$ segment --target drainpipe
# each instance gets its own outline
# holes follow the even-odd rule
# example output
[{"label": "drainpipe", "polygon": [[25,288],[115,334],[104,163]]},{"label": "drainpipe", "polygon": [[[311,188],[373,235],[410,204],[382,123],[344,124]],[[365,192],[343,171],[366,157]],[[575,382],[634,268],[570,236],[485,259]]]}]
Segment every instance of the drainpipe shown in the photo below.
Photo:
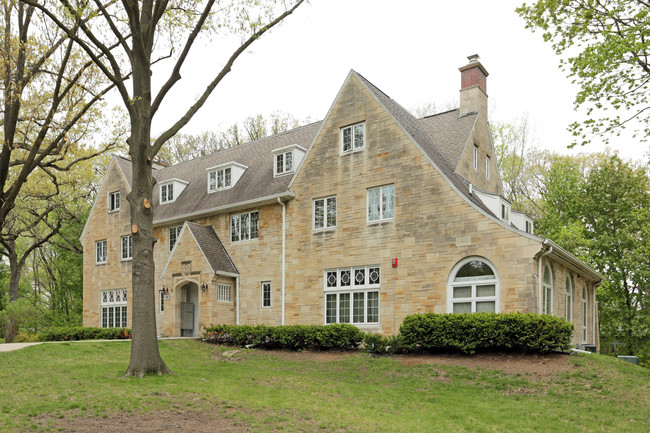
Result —
[{"label": "drainpipe", "polygon": [[236,313],[236,324],[240,326],[240,278],[238,275],[236,278],[236,302],[237,306]]},{"label": "drainpipe", "polygon": [[281,294],[281,325],[285,325],[285,301],[286,279],[286,264],[285,259],[286,247],[285,243],[286,237],[286,206],[278,196],[277,200],[282,208],[282,252],[281,269],[282,273]]},{"label": "drainpipe", "polygon": [[600,336],[598,331],[598,345],[596,338],[596,330],[597,322],[596,318],[597,310],[597,305],[596,294],[597,290],[603,283],[602,279],[600,282],[594,284],[593,297],[592,321],[592,344],[596,345],[600,351],[599,336]]},{"label": "drainpipe", "polygon": [[[539,314],[542,314],[543,310],[543,273],[542,258],[552,253],[554,247],[550,246],[548,251],[539,256],[538,261],[538,274],[539,296]],[[543,241],[543,245],[548,244],[548,239]]]}]

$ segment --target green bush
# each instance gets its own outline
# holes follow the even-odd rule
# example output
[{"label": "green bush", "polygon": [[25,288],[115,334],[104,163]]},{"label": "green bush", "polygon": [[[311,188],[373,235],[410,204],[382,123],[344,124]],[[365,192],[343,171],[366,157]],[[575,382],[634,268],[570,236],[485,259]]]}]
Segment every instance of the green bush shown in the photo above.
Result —
[{"label": "green bush", "polygon": [[42,306],[36,305],[26,298],[19,298],[18,300],[8,303],[6,310],[0,312],[0,333],[7,338],[7,343],[12,343],[19,333],[36,333],[45,326],[46,320],[45,321],[46,313]]},{"label": "green bush", "polygon": [[204,341],[217,344],[224,344],[240,346],[253,345],[257,347],[268,349],[308,350],[326,350],[330,349],[343,350],[355,349],[364,338],[364,333],[354,326],[347,324],[333,324],[331,325],[292,325],[278,326],[256,325],[218,325],[207,327],[203,336]]},{"label": "green bush", "polygon": [[405,347],[410,351],[421,350],[427,351],[454,350],[466,353],[474,353],[478,351],[519,351],[545,353],[554,350],[569,350],[574,325],[556,316],[516,313],[437,314],[427,313],[407,316],[400,327],[400,332]]},{"label": "green bush", "polygon": [[364,340],[364,349],[371,353],[382,354],[395,354],[408,352],[408,348],[404,344],[403,337],[400,335],[394,335],[384,336],[377,334],[366,334]]},{"label": "green bush", "polygon": [[39,335],[39,341],[62,341],[85,340],[102,340],[125,339],[131,338],[131,330],[128,328],[103,328],[93,327],[71,326],[64,326],[62,327],[53,327],[43,330]]}]

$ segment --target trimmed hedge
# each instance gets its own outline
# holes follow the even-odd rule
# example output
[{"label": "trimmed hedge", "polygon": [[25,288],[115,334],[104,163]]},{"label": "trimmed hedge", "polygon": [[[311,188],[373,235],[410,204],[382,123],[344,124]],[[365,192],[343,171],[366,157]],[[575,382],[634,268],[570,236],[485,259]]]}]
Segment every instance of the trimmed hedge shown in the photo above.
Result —
[{"label": "trimmed hedge", "polygon": [[83,340],[102,340],[127,339],[131,339],[131,329],[127,328],[104,328],[94,327],[72,326],[65,326],[63,327],[51,327],[40,332],[39,337],[39,341],[60,341]]},{"label": "trimmed hedge", "polygon": [[400,328],[400,332],[405,347],[410,351],[422,350],[427,351],[456,350],[471,354],[477,351],[517,351],[545,353],[555,350],[569,350],[573,331],[573,324],[555,316],[534,314],[510,313],[441,314],[427,313],[406,316]]},{"label": "trimmed hedge", "polygon": [[207,327],[203,337],[204,341],[217,344],[223,344],[240,346],[253,345],[257,347],[268,349],[308,350],[347,350],[356,349],[363,339],[365,334],[356,327],[349,324],[333,324],[331,325],[292,325],[278,326],[256,325],[218,325]]}]

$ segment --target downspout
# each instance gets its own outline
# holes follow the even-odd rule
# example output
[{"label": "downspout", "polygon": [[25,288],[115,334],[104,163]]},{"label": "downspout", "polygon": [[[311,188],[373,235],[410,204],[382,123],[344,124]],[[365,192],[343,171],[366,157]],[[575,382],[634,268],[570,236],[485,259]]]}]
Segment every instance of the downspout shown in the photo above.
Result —
[{"label": "downspout", "polygon": [[236,302],[237,306],[236,313],[236,324],[240,326],[240,278],[238,275],[236,278]]},{"label": "downspout", "polygon": [[592,344],[597,345],[599,351],[600,349],[600,335],[598,331],[598,344],[596,337],[597,337],[596,333],[597,321],[597,302],[596,298],[597,290],[603,283],[603,279],[599,282],[594,284],[593,299],[592,322]]},{"label": "downspout", "polygon": [[281,293],[281,325],[285,325],[285,300],[286,280],[285,282],[286,274],[286,264],[285,259],[286,247],[285,243],[286,237],[286,206],[278,196],[277,201],[282,207],[282,249],[281,270],[282,274]]},{"label": "downspout", "polygon": [[[543,268],[542,263],[542,258],[552,253],[554,248],[550,245],[549,250],[539,256],[538,261],[538,274],[539,296],[539,314],[542,314],[543,310],[543,276],[542,272]],[[542,245],[546,245],[548,242],[548,240],[544,240]]]}]

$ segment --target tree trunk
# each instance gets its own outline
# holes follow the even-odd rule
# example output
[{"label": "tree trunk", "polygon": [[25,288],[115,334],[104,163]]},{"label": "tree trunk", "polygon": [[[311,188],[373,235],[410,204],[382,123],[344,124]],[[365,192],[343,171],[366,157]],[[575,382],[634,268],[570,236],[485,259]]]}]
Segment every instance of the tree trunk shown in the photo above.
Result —
[{"label": "tree trunk", "polygon": [[[18,262],[15,246],[15,239],[7,239],[6,251],[10,266],[9,300],[9,303],[14,302],[18,299],[18,292],[21,268],[23,263]],[[12,343],[18,331],[17,326],[17,321],[12,317],[8,317],[5,329],[5,343]]]}]

